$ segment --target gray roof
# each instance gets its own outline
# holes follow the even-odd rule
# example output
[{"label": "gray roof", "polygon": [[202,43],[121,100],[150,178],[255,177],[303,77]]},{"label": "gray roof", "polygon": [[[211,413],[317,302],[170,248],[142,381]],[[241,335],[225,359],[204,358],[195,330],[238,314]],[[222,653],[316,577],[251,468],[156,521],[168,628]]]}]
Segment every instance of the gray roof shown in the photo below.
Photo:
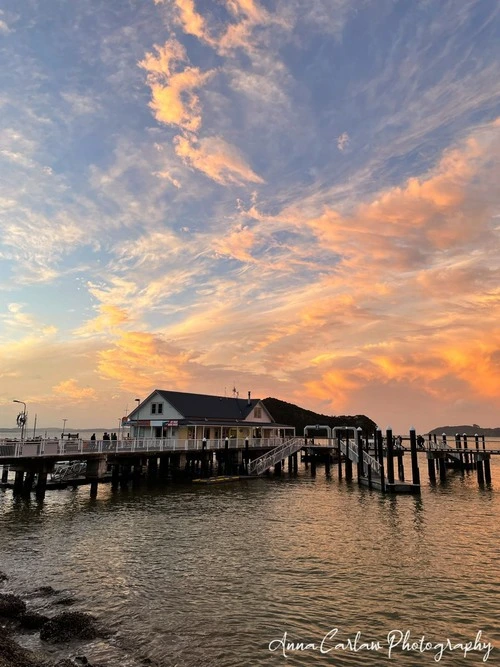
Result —
[{"label": "gray roof", "polygon": [[160,395],[178,411],[186,419],[195,420],[204,419],[243,420],[249,416],[253,409],[260,401],[259,399],[234,398],[197,394],[171,391],[155,390]]}]

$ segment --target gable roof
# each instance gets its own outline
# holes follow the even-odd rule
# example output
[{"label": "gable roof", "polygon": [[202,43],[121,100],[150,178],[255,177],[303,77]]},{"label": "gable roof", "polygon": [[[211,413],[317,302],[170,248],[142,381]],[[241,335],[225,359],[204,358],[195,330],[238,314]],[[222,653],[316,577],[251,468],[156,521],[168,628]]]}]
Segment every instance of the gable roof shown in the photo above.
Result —
[{"label": "gable roof", "polygon": [[255,399],[233,398],[190,393],[170,391],[156,390],[156,392],[176,409],[186,419],[217,419],[244,420],[249,416],[253,409],[260,401],[260,399]]}]

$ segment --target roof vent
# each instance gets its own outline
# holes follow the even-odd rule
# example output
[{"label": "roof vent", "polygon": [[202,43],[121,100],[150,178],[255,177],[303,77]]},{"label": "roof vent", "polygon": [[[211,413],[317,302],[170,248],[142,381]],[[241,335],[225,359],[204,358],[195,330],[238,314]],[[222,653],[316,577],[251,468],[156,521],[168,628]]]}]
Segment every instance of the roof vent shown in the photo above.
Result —
[{"label": "roof vent", "polygon": [[251,393],[252,392],[248,391],[248,396],[247,405],[250,406],[251,404]]}]

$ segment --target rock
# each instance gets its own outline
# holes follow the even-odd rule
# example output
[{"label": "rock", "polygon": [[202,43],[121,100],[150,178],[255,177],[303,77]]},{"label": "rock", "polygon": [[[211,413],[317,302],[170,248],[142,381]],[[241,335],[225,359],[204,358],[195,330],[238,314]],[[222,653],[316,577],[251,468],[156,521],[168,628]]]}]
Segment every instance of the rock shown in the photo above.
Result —
[{"label": "rock", "polygon": [[69,597],[65,597],[60,599],[56,601],[55,602],[54,604],[65,606],[70,606],[74,604],[76,600],[73,598]]},{"label": "rock", "polygon": [[0,571],[0,583],[2,583],[8,580],[8,576],[2,571]]},{"label": "rock", "polygon": [[31,630],[37,630],[41,628],[46,622],[50,620],[49,617],[39,613],[33,612],[27,612],[20,615],[19,618],[22,627]]},{"label": "rock", "polygon": [[26,612],[26,603],[19,597],[15,595],[11,594],[0,594],[0,616],[6,617],[10,618],[17,617]]},{"label": "rock", "polygon": [[95,625],[95,620],[91,615],[79,612],[65,612],[56,616],[43,625],[40,632],[40,636],[41,640],[53,643],[67,642],[76,639],[88,640],[96,638],[98,634]]},{"label": "rock", "polygon": [[42,596],[47,596],[56,594],[57,592],[52,586],[48,585],[46,586],[42,586],[36,589],[35,589],[34,593],[37,595]]},{"label": "rock", "polygon": [[2,628],[0,628],[0,667],[49,667],[50,663],[43,658],[32,652],[19,646],[16,642],[12,640]]}]

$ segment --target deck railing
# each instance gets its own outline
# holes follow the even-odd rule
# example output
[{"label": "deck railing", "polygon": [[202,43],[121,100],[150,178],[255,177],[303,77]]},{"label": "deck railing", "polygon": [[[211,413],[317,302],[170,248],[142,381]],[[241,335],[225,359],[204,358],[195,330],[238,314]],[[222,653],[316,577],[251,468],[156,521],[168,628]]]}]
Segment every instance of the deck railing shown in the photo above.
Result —
[{"label": "deck railing", "polygon": [[182,452],[204,450],[224,450],[226,446],[230,449],[245,449],[247,445],[249,449],[258,449],[273,448],[283,443],[283,438],[232,438],[224,439],[179,439],[141,438],[128,438],[120,440],[85,440],[81,439],[63,440],[11,441],[5,440],[0,442],[0,458],[23,458],[71,456],[113,453],[140,452],[166,452],[177,451]]}]

